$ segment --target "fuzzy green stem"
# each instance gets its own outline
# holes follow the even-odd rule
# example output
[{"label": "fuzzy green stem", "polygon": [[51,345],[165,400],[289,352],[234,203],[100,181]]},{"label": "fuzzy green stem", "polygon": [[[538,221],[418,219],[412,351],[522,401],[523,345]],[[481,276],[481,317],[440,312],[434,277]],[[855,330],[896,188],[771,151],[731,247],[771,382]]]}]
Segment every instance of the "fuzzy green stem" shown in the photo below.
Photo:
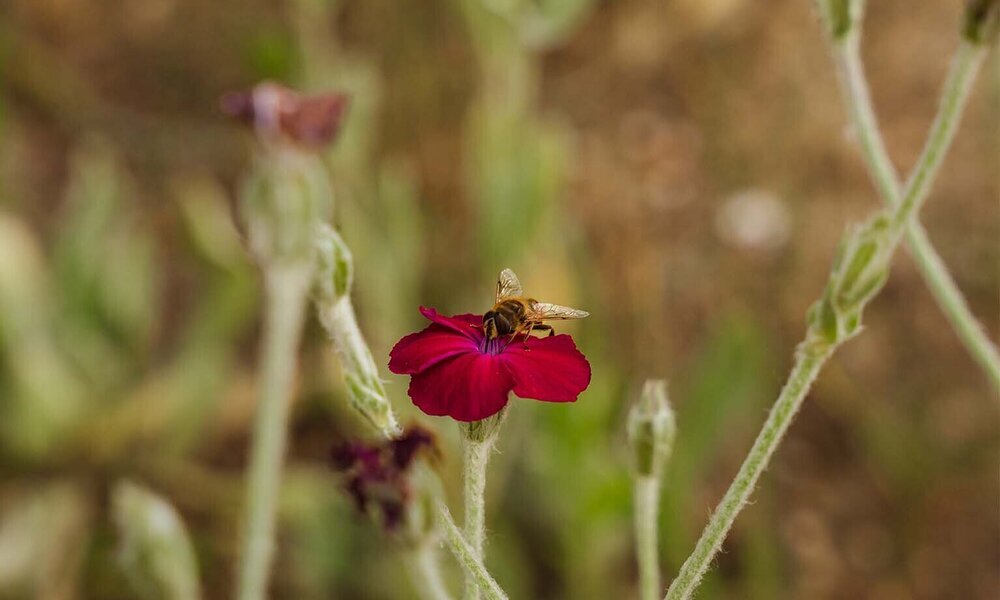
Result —
[{"label": "fuzzy green stem", "polygon": [[[919,220],[913,219],[907,223],[906,236],[910,251],[930,291],[964,345],[986,374],[995,388],[1000,392],[1000,353],[971,311],[965,299],[940,256],[935,250]],[[885,202],[892,208],[900,203],[901,193],[898,177],[884,144],[874,111],[859,52],[859,34],[853,33],[843,41],[834,45],[834,51],[846,104],[868,169]]]},{"label": "fuzzy green stem", "polygon": [[953,139],[977,74],[987,51],[987,47],[975,45],[963,40],[952,62],[942,96],[939,109],[922,152],[908,179],[901,201],[894,215],[895,226],[903,228],[919,211],[930,190],[933,181],[942,163],[947,150]]},{"label": "fuzzy green stem", "polygon": [[401,433],[401,428],[393,412],[386,409],[388,401],[373,358],[358,325],[352,303],[349,297],[344,297],[332,303],[319,305],[318,309],[320,321],[333,340],[340,360],[349,394],[353,405],[386,437],[392,437]]},{"label": "fuzzy green stem", "polygon": [[296,350],[299,344],[312,269],[308,263],[276,263],[265,267],[264,276],[266,312],[261,348],[261,375],[246,500],[247,512],[244,522],[237,596],[240,600],[261,600],[266,597],[269,571],[273,555],[276,505],[281,483],[281,471],[286,443],[287,425],[296,359]]},{"label": "fuzzy green stem", "polygon": [[[485,534],[485,491],[487,466],[494,439],[491,437],[481,441],[465,438],[463,442],[463,455],[464,469],[463,473],[464,493],[464,535],[474,555],[481,561],[485,560],[484,550]],[[480,597],[479,580],[467,572],[465,598],[475,600]]]},{"label": "fuzzy green stem", "polygon": [[455,557],[465,570],[468,578],[474,581],[477,588],[481,590],[488,600],[504,600],[508,597],[486,569],[480,557],[462,534],[452,517],[445,503],[439,500],[437,507],[438,519],[443,526],[446,542]]},{"label": "fuzzy green stem", "polygon": [[452,600],[441,575],[436,545],[430,541],[425,541],[420,543],[418,547],[407,550],[404,558],[412,581],[420,598],[424,600]]},{"label": "fuzzy green stem", "polygon": [[827,358],[831,355],[834,347],[819,341],[805,342],[797,353],[795,365],[770,414],[736,476],[710,520],[694,550],[684,564],[665,596],[666,600],[677,600],[689,598],[697,586],[720,547],[734,521],[755,487],[756,483],[788,428]]},{"label": "fuzzy green stem", "polygon": [[655,600],[661,593],[661,580],[658,555],[658,524],[660,477],[656,476],[639,476],[634,479],[633,489],[634,499],[634,517],[641,600]]},{"label": "fuzzy green stem", "polygon": [[333,343],[343,374],[350,404],[387,438],[399,435],[401,430],[383,386],[376,363],[360,329],[350,295],[353,282],[354,267],[352,254],[341,236],[331,227],[325,224],[318,227],[316,232],[317,272],[314,294],[316,309],[320,321]]},{"label": "fuzzy green stem", "polygon": [[[839,345],[851,337],[838,335],[832,340],[812,323],[805,340],[799,347],[791,374],[734,480],[716,509],[692,553],[682,566],[678,575],[668,590],[664,600],[682,600],[690,597],[714,558],[740,510],[744,506],[823,365]],[[955,132],[984,53],[983,49],[962,41],[944,86],[941,104],[923,151],[903,193],[902,201],[894,209],[891,216],[891,229],[887,230],[891,250],[895,250],[910,219],[918,212]],[[834,277],[841,276],[835,267],[828,289],[836,287]],[[853,309],[859,314],[866,299]]]}]

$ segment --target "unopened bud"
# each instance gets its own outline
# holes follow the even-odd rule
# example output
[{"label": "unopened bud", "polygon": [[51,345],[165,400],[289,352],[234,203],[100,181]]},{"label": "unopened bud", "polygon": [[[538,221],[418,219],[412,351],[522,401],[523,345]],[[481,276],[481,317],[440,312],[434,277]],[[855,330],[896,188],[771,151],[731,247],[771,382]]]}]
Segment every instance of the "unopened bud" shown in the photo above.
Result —
[{"label": "unopened bud", "polygon": [[326,224],[322,224],[318,227],[316,238],[317,262],[315,280],[315,292],[317,301],[331,304],[348,295],[353,281],[353,261],[351,251],[339,234],[333,228]]},{"label": "unopened bud", "polygon": [[886,215],[881,214],[848,232],[839,247],[832,274],[822,298],[810,310],[808,318],[812,330],[830,343],[840,342],[857,333],[860,327],[861,315],[866,304],[877,294],[887,279],[894,248],[894,233],[891,220]]},{"label": "unopened bud", "polygon": [[840,40],[847,36],[855,27],[860,20],[863,7],[863,0],[818,0],[817,3],[829,35],[835,40]]},{"label": "unopened bud", "polygon": [[996,42],[1000,28],[1000,0],[967,0],[962,33],[969,42],[976,44],[988,45]]},{"label": "unopened bud", "polygon": [[130,581],[142,597],[176,600],[192,600],[201,597],[197,567],[193,549],[186,530],[178,514],[168,502],[149,491],[129,482],[121,482],[116,485],[113,494],[113,508],[115,520],[119,528],[122,541],[119,554],[120,561]]},{"label": "unopened bud", "polygon": [[241,194],[241,211],[246,224],[250,247],[257,259],[263,263],[310,260],[314,253],[316,225],[322,221],[330,210],[332,195],[324,165],[317,157],[288,148],[266,151],[260,157]]},{"label": "unopened bud", "polygon": [[627,427],[628,441],[632,457],[632,467],[638,476],[658,476],[671,454],[676,431],[675,417],[668,398],[666,380],[646,380],[640,399],[629,410]]}]

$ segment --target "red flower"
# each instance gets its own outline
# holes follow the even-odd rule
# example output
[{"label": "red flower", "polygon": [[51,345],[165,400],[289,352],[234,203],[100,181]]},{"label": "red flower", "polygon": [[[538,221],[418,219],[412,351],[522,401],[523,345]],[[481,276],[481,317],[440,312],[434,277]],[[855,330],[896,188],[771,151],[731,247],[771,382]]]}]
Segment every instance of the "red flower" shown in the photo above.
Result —
[{"label": "red flower", "polygon": [[421,307],[420,312],[433,323],[425,329],[402,338],[390,353],[389,368],[393,373],[412,375],[408,392],[415,405],[428,415],[449,416],[459,421],[468,422],[482,420],[499,412],[507,403],[510,391],[519,397],[552,402],[573,402],[589,384],[591,376],[590,365],[568,334],[541,338],[520,336],[514,340],[504,337],[487,340],[484,330],[482,316],[468,314],[446,317],[439,315],[435,310]]}]

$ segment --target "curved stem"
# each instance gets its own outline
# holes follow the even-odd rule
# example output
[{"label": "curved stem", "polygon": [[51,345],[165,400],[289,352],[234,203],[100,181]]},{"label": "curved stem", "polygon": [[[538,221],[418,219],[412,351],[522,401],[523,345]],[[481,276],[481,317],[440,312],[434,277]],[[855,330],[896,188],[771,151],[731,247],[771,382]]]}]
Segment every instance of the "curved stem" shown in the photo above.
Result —
[{"label": "curved stem", "polygon": [[915,221],[908,226],[906,234],[911,252],[931,291],[939,305],[949,319],[958,336],[986,374],[1000,397],[1000,353],[980,323],[972,314],[962,294],[939,255],[935,252],[922,227]]},{"label": "curved stem", "polygon": [[661,581],[658,554],[658,523],[660,480],[658,476],[639,476],[634,480],[634,517],[641,600],[656,600],[661,592]]},{"label": "curved stem", "polygon": [[806,342],[799,349],[794,367],[757,438],[734,480],[716,509],[692,553],[682,566],[678,575],[665,595],[665,600],[677,600],[689,598],[697,586],[720,547],[736,517],[747,501],[769,460],[792,421],[827,358],[832,354],[834,347],[820,342]]},{"label": "curved stem", "polygon": [[437,510],[439,521],[443,526],[446,542],[454,555],[465,570],[468,578],[472,580],[489,600],[507,600],[507,595],[487,571],[481,559],[469,542],[465,539],[455,523],[447,507],[443,501],[438,501]]},{"label": "curved stem", "polygon": [[441,576],[440,565],[438,559],[437,548],[429,541],[425,541],[415,548],[407,550],[404,557],[412,580],[419,596],[424,600],[451,600],[451,597]]},{"label": "curved stem", "polygon": [[312,269],[309,264],[268,265],[264,271],[264,280],[267,310],[261,344],[261,375],[246,500],[247,512],[244,522],[237,594],[239,600],[261,600],[265,598],[274,546],[275,513],[281,482],[281,471],[286,443],[287,425],[296,359],[296,350],[299,344]]},{"label": "curved stem", "polygon": [[914,215],[918,213],[929,192],[932,183],[942,163],[947,150],[953,140],[973,84],[986,53],[986,48],[975,45],[963,40],[960,45],[952,62],[941,99],[939,109],[921,154],[909,177],[903,192],[901,201],[894,215],[897,226],[905,226]]},{"label": "curved stem", "polygon": [[[480,441],[465,438],[463,442],[464,468],[463,476],[464,488],[464,535],[472,551],[480,561],[484,561],[485,519],[485,497],[486,471],[490,453],[493,445],[493,437]],[[474,600],[479,598],[479,584],[472,575],[467,575],[466,582],[465,598]]]},{"label": "curved stem", "polygon": [[[682,566],[680,572],[668,590],[664,600],[677,600],[689,598],[704,575],[740,511],[745,504],[823,365],[844,339],[829,344],[816,336],[808,334],[805,340],[799,347],[792,371],[749,453],[705,529],[693,552]],[[903,230],[920,208],[955,132],[985,50],[963,41],[952,64],[942,95],[941,107],[932,127],[923,151],[903,194],[902,200],[892,213],[891,243],[893,251],[901,240]]]},{"label": "curved stem", "polygon": [[[918,219],[907,222],[906,237],[911,253],[930,291],[962,342],[987,375],[995,389],[1000,392],[1000,353],[971,311],[965,299],[940,256],[936,252]],[[877,123],[860,56],[858,33],[852,33],[843,41],[834,45],[834,52],[846,104],[868,169],[886,203],[893,208],[901,202],[901,192],[897,174],[891,162]]]}]

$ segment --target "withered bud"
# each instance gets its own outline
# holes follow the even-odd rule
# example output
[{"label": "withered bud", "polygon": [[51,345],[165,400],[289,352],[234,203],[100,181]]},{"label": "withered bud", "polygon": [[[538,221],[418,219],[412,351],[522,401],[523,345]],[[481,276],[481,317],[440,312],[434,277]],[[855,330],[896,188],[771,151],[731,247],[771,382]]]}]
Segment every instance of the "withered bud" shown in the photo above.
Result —
[{"label": "withered bud", "polygon": [[967,0],[963,28],[963,35],[970,43],[986,45],[996,42],[1000,29],[1000,0]]},{"label": "withered bud", "polygon": [[346,442],[335,446],[331,452],[332,467],[344,475],[344,489],[351,497],[359,511],[368,514],[381,524],[388,533],[395,533],[405,524],[409,529],[408,514],[411,510],[415,494],[411,480],[413,466],[419,456],[434,463],[440,457],[435,438],[431,432],[419,426],[408,426],[401,435],[393,439],[372,443],[356,441]]},{"label": "withered bud", "polygon": [[333,93],[306,96],[288,88],[272,82],[262,82],[249,90],[228,92],[220,98],[220,108],[226,114],[252,127],[261,140],[281,140],[318,150],[332,142],[341,128],[349,101],[345,94]]}]

